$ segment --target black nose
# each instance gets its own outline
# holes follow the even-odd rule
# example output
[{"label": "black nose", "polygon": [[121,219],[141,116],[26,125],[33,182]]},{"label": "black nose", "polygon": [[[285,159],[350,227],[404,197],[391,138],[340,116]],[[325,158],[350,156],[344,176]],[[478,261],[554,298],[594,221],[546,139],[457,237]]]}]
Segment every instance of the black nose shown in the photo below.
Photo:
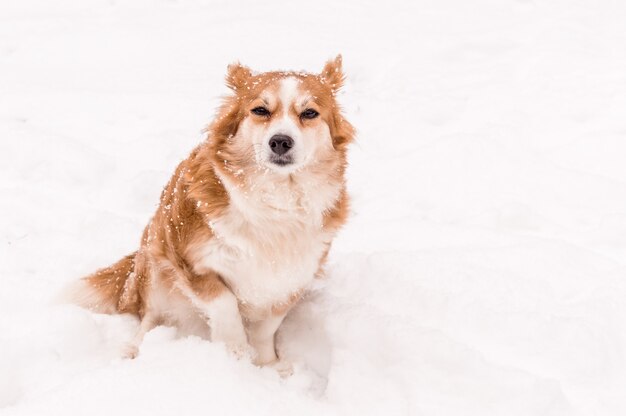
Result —
[{"label": "black nose", "polygon": [[269,141],[269,145],[272,151],[273,152],[279,155],[282,155],[288,152],[293,146],[294,141],[291,137],[284,135],[278,134],[271,137]]}]

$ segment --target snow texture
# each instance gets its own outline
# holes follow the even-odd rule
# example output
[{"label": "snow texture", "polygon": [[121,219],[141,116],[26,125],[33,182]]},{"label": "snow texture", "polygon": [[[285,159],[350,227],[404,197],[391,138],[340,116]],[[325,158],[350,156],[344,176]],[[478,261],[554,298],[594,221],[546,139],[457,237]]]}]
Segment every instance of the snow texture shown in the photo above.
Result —
[{"label": "snow texture", "polygon": [[[115,414],[186,415],[624,415],[626,407],[626,1],[453,0],[316,2],[200,1],[30,0],[0,2],[0,415],[111,415]],[[350,156],[349,187],[354,198],[354,214],[332,249],[328,276],[287,318],[278,338],[279,351],[295,363],[295,375],[283,381],[274,371],[231,358],[222,346],[194,337],[177,337],[171,328],[159,327],[149,333],[137,360],[121,360],[118,352],[138,326],[133,317],[97,315],[72,306],[54,306],[52,298],[62,286],[133,251],[173,169],[199,141],[223,94],[226,64],[238,60],[257,70],[284,69],[320,71],[325,60],[342,52],[348,79],[339,99],[360,134]]]}]

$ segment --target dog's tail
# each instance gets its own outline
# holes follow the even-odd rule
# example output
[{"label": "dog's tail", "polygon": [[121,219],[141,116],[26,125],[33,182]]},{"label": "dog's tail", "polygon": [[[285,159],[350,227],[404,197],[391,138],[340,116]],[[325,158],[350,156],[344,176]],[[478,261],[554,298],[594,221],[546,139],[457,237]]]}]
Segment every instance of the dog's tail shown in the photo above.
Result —
[{"label": "dog's tail", "polygon": [[129,312],[136,313],[139,307],[139,282],[142,277],[142,265],[141,256],[137,251],[124,257],[115,263],[75,282],[67,287],[61,295],[59,300],[64,303],[72,303],[96,312],[112,314]]}]

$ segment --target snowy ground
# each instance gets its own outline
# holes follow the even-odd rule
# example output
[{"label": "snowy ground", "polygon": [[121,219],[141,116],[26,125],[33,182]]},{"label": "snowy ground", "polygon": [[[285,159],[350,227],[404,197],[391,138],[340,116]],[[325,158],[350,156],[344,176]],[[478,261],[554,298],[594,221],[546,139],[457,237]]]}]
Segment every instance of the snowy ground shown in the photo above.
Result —
[{"label": "snowy ground", "polygon": [[[618,1],[514,0],[288,2],[198,1],[32,0],[0,3],[0,414],[5,415],[218,414],[467,415],[626,415],[626,3]],[[198,143],[225,88],[222,82],[226,64],[238,59],[258,70],[286,68],[314,71],[340,51],[349,77],[341,100],[360,137],[351,154],[350,188],[354,198],[354,215],[333,248],[328,277],[289,317],[280,334],[279,348],[297,364],[295,376],[283,381],[272,371],[230,359],[223,347],[195,338],[176,338],[172,329],[160,327],[148,334],[138,360],[119,360],[119,348],[134,332],[137,322],[128,316],[98,316],[74,307],[51,305],[51,297],[65,284],[132,251],[174,166]]]}]

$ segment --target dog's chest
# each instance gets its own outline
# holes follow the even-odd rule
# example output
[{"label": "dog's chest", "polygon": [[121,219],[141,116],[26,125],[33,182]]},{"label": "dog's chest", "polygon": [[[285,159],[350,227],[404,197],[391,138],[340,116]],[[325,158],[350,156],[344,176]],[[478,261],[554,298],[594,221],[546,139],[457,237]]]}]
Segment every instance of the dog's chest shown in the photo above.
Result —
[{"label": "dog's chest", "polygon": [[219,273],[241,302],[255,308],[267,308],[274,304],[289,301],[293,294],[301,292],[310,284],[319,267],[320,260],[328,246],[331,237],[305,215],[298,215],[286,212],[264,218],[257,222],[249,222],[236,213],[231,213],[209,223],[214,236],[196,247],[196,269],[211,269]]}]

